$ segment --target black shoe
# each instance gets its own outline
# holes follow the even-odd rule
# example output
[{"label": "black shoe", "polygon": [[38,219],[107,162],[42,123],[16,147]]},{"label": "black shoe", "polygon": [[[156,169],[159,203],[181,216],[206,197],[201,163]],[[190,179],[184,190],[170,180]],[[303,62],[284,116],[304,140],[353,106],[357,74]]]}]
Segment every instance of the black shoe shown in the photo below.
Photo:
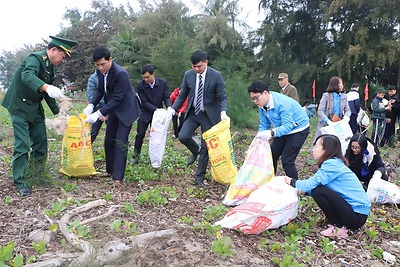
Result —
[{"label": "black shoe", "polygon": [[134,156],[131,162],[132,165],[135,165],[139,163],[139,157],[138,156]]},{"label": "black shoe", "polygon": [[198,154],[191,154],[193,155],[189,156],[187,164],[188,164],[188,166],[192,164],[196,161]]},{"label": "black shoe", "polygon": [[23,196],[30,196],[32,192],[30,188],[28,187],[24,187],[20,189],[19,188],[19,193]]},{"label": "black shoe", "polygon": [[204,177],[200,176],[199,177],[195,177],[195,180],[198,186],[204,188],[205,186],[204,182],[202,182],[206,179]]}]

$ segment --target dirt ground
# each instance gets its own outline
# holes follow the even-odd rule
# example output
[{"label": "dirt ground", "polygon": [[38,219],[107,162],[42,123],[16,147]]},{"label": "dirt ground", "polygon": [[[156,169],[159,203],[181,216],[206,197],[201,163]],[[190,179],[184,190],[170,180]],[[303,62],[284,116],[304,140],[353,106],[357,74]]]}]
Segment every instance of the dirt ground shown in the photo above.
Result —
[{"label": "dirt ground", "polygon": [[[122,188],[115,188],[109,179],[99,176],[83,179],[75,179],[67,178],[57,172],[53,173],[54,183],[50,186],[34,188],[33,196],[25,197],[18,195],[10,176],[10,163],[0,161],[0,231],[0,245],[4,246],[12,241],[16,242],[15,252],[22,254],[26,258],[37,253],[32,246],[32,241],[27,238],[33,230],[48,230],[50,223],[45,214],[45,209],[51,209],[53,203],[64,199],[71,203],[60,215],[50,218],[56,223],[65,212],[85,203],[108,196],[106,205],[79,215],[77,219],[82,220],[105,213],[111,205],[128,203],[133,206],[135,213],[127,213],[119,209],[110,217],[89,224],[91,229],[89,237],[85,239],[99,249],[108,241],[119,239],[126,240],[128,235],[111,229],[110,224],[115,220],[136,222],[138,234],[159,230],[174,229],[176,233],[139,249],[135,254],[125,254],[119,261],[107,266],[260,266],[280,266],[272,261],[274,257],[280,259],[282,266],[296,266],[292,264],[284,265],[283,260],[289,248],[284,245],[288,243],[287,234],[282,229],[267,231],[259,235],[246,235],[235,230],[223,229],[222,236],[230,237],[234,256],[223,259],[211,250],[211,244],[217,237],[193,226],[195,222],[204,223],[203,210],[208,205],[217,206],[228,187],[209,180],[207,188],[203,190],[196,187],[193,180],[195,167],[175,166],[172,173],[170,168],[164,167],[153,171],[159,179],[153,181],[139,182],[126,182]],[[299,263],[307,256],[307,245],[315,256],[303,262],[304,266],[390,266],[386,262],[372,255],[375,250],[387,251],[396,256],[400,263],[400,241],[398,235],[400,231],[399,209],[395,206],[386,205],[373,207],[374,221],[366,225],[358,232],[344,239],[332,240],[333,252],[327,253],[323,251],[322,238],[319,232],[324,229],[326,223],[318,207],[305,205],[300,207],[299,215],[292,223],[299,226],[313,217],[321,218],[297,244],[295,248],[298,254]],[[136,198],[140,193],[153,188],[157,185],[175,187],[179,197],[170,200],[164,205],[139,205]],[[62,253],[80,252],[65,240],[65,238],[58,230],[46,247],[46,253]],[[310,163],[309,144],[306,144],[300,154],[297,163],[301,178],[311,174],[317,169]],[[235,154],[239,167],[243,160],[245,149],[251,141],[251,135],[239,134],[234,138]],[[391,150],[384,153],[392,177],[396,177],[395,170],[398,158],[398,150]],[[0,145],[0,155],[12,155],[11,146]],[[175,139],[173,146],[187,156],[187,152]],[[104,168],[104,163],[96,160],[96,167],[100,169]],[[182,220],[183,216],[194,218],[190,223]],[[273,244],[280,244],[279,249],[273,249]],[[336,253],[339,249],[343,249],[343,254]],[[74,190],[64,190],[69,186]],[[57,158],[57,154],[49,156]],[[374,237],[372,231],[378,233]],[[388,231],[387,224],[391,227]]]}]

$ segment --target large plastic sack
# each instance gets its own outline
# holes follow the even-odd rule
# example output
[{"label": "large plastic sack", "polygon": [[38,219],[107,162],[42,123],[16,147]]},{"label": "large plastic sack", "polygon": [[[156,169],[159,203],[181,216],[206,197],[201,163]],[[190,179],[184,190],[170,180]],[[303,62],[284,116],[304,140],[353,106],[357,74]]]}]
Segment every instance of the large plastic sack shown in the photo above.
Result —
[{"label": "large plastic sack", "polygon": [[238,172],[235,178],[232,182],[222,203],[229,206],[237,205],[246,202],[251,192],[270,181],[274,175],[274,171],[270,146],[268,141],[267,141],[257,137],[253,139],[247,152],[245,160],[242,166]]},{"label": "large plastic sack", "polygon": [[85,122],[86,116],[80,113],[79,116],[70,116],[68,119],[68,125],[64,133],[62,143],[62,148],[61,167],[60,172],[72,177],[90,177],[88,176],[99,174],[95,169],[90,134],[90,124]]},{"label": "large plastic sack", "polygon": [[169,125],[171,121],[171,117],[167,116],[167,111],[164,109],[156,109],[153,115],[150,132],[149,143],[149,154],[152,167],[157,168],[161,166],[165,150],[167,132]]},{"label": "large plastic sack", "polygon": [[334,123],[331,125],[320,128],[321,134],[329,134],[337,136],[339,138],[343,155],[344,155],[347,148],[350,140],[353,135],[353,133],[349,124],[349,123],[344,120],[342,120]]},{"label": "large plastic sack", "polygon": [[296,189],[285,183],[283,176],[278,176],[273,178],[270,182],[253,191],[246,202],[233,208],[227,213],[223,219],[215,223],[215,224],[225,228],[238,229],[245,233],[252,234],[258,234],[268,229],[275,229],[288,223],[296,217],[298,213],[298,206],[299,200]]},{"label": "large plastic sack", "polygon": [[230,184],[235,178],[237,173],[237,169],[235,160],[231,138],[230,129],[230,123],[224,120],[220,120],[222,121],[212,127],[208,131],[204,132],[202,136],[206,143],[209,157],[209,160],[211,164],[211,175],[214,180],[220,183],[225,184]]},{"label": "large plastic sack", "polygon": [[387,204],[385,203],[394,204],[400,204],[400,187],[393,183],[391,183],[382,179],[378,178],[372,178],[369,183],[368,186],[367,190],[367,194],[371,202],[371,203],[378,204]]},{"label": "large plastic sack", "polygon": [[362,109],[361,108],[357,115],[357,119],[356,120],[358,124],[362,127],[367,127],[371,125],[371,121],[369,116],[367,112]]}]

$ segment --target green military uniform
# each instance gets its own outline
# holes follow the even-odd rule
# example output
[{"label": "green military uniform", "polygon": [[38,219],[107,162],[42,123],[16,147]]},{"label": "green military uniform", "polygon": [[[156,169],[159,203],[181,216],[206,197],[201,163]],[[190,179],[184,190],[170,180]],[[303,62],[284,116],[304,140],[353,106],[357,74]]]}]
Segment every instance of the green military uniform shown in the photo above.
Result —
[{"label": "green military uniform", "polygon": [[[60,111],[55,99],[50,97],[47,93],[40,90],[44,84],[53,84],[55,73],[55,67],[50,61],[46,51],[30,53],[20,65],[15,73],[12,81],[3,99],[1,104],[9,111],[14,131],[14,148],[12,162],[12,172],[15,186],[19,189],[29,187],[26,178],[27,171],[33,171],[31,167],[35,168],[34,175],[43,173],[47,154],[47,139],[44,110],[42,104],[42,100],[44,99],[54,115]],[[51,37],[53,43],[64,50],[69,55],[70,49],[76,42],[56,37]],[[66,43],[72,45],[67,47],[68,51],[59,44],[66,40],[75,43]]]}]

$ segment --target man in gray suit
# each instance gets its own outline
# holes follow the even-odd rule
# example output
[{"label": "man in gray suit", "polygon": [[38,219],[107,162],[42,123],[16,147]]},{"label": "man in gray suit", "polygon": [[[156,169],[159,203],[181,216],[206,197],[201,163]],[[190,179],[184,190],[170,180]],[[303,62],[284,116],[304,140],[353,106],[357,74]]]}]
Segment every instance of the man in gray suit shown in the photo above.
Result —
[{"label": "man in gray suit", "polygon": [[204,187],[203,179],[204,180],[209,158],[205,142],[202,138],[200,147],[191,136],[200,125],[202,134],[203,133],[222,120],[230,120],[226,113],[227,109],[227,99],[224,80],[222,74],[218,71],[208,66],[207,54],[201,50],[197,50],[191,55],[192,69],[185,72],[181,91],[178,98],[172,106],[168,108],[169,115],[173,116],[177,110],[181,107],[187,97],[189,97],[187,109],[182,127],[179,136],[179,141],[183,144],[190,150],[192,154],[188,159],[188,165],[193,164],[199,155],[198,167],[195,176],[195,181],[200,187]]}]

